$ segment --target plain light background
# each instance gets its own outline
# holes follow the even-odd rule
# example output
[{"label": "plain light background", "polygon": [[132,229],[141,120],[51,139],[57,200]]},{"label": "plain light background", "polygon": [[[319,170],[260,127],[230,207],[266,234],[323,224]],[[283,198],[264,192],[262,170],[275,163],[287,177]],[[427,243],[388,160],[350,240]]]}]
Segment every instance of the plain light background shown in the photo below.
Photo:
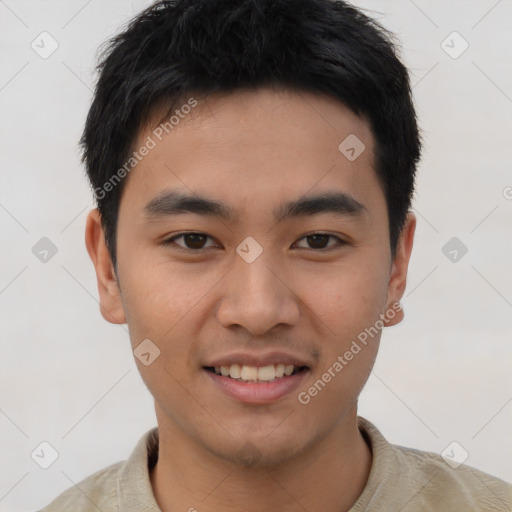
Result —
[{"label": "plain light background", "polygon": [[[50,1],[0,0],[0,162],[1,166],[0,191],[0,511],[38,510],[68,487],[105,466],[127,458],[140,436],[156,424],[152,399],[139,376],[131,351],[126,326],[109,325],[99,314],[95,274],[83,242],[86,214],[92,206],[92,196],[80,165],[77,145],[91,98],[97,47],[150,2],[84,0]],[[469,454],[465,463],[512,482],[512,384],[511,380],[512,288],[512,175],[511,171],[512,83],[512,4],[511,0],[433,1],[420,0],[366,1],[355,2],[400,37],[404,62],[410,69],[417,110],[425,144],[414,205],[419,223],[404,301],[405,322],[384,331],[378,361],[360,400],[360,413],[378,426],[390,442],[440,453],[455,440]],[[30,456],[43,440],[51,444],[60,456],[48,469],[41,469]],[[45,60],[31,48],[45,30],[58,42],[58,49]],[[58,252],[44,264],[31,251],[42,237],[50,238]],[[454,236],[468,251],[454,263],[443,252],[443,247]]]}]

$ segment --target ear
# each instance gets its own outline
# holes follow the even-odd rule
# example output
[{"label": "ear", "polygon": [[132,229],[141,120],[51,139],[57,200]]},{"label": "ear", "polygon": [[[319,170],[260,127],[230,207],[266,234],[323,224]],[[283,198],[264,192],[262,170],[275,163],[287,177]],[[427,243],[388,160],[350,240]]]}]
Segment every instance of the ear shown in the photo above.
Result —
[{"label": "ear", "polygon": [[384,312],[385,318],[383,318],[385,327],[395,325],[402,321],[404,317],[404,313],[400,301],[405,291],[407,274],[408,267],[413,245],[414,236],[416,225],[416,218],[414,214],[409,212],[398,240],[395,257],[393,261],[388,285],[386,313]]},{"label": "ear", "polygon": [[85,236],[85,242],[87,250],[95,268],[100,301],[100,311],[104,319],[113,324],[121,324],[126,323],[124,310],[121,299],[121,295],[119,285],[108,249],[105,242],[104,231],[101,222],[101,218],[98,208],[90,211],[87,218]]}]

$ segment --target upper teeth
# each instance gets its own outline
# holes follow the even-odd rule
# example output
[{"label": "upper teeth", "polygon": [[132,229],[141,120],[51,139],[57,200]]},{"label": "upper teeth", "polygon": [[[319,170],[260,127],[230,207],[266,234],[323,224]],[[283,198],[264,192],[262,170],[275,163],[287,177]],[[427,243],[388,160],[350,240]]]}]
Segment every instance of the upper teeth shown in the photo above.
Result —
[{"label": "upper teeth", "polygon": [[288,376],[292,374],[295,368],[294,365],[289,365],[279,364],[262,367],[234,364],[230,366],[225,366],[215,367],[215,373],[235,379],[249,381],[270,381],[276,378],[280,378],[286,375]]}]

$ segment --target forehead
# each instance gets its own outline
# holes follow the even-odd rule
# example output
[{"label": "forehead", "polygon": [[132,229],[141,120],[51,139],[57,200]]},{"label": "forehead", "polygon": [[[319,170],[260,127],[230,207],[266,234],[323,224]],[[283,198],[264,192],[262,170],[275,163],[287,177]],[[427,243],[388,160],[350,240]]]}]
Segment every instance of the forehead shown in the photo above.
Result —
[{"label": "forehead", "polygon": [[133,147],[134,152],[148,144],[152,148],[137,164],[129,175],[123,195],[129,195],[131,204],[151,199],[167,188],[178,189],[211,197],[226,198],[236,207],[245,208],[258,197],[261,208],[276,195],[301,196],[309,192],[320,192],[338,188],[357,198],[381,191],[374,169],[374,140],[368,123],[335,99],[328,96],[299,91],[268,89],[257,89],[210,95],[202,99],[193,95],[160,124],[155,121],[163,116],[154,116],[152,124],[140,131]]}]

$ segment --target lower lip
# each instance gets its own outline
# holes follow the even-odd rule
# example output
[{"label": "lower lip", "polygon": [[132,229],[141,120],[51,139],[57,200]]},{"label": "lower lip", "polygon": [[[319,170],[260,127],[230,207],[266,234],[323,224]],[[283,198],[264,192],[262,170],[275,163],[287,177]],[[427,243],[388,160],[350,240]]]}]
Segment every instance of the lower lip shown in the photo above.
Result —
[{"label": "lower lip", "polygon": [[255,383],[240,381],[214,373],[210,371],[203,369],[208,375],[219,389],[232,398],[240,402],[250,404],[265,404],[274,402],[296,390],[304,379],[309,374],[309,370],[304,370],[296,374],[283,377],[273,382],[265,383]]}]

